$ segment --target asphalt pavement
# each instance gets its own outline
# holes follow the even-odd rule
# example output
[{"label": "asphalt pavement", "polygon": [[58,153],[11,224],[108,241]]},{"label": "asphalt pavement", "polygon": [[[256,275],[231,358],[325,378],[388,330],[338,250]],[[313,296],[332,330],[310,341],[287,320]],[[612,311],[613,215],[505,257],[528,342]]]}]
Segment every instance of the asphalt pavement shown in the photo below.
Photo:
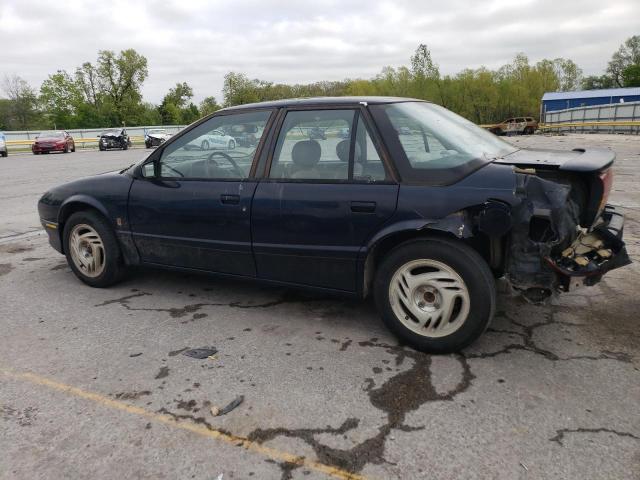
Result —
[{"label": "asphalt pavement", "polygon": [[[600,285],[565,295],[545,306],[534,306],[504,293],[499,294],[497,314],[488,332],[474,345],[459,355],[429,356],[398,345],[379,320],[371,302],[360,302],[239,281],[155,270],[135,269],[123,283],[108,289],[92,289],[77,281],[62,256],[50,248],[38,222],[36,200],[50,186],[84,176],[125,167],[149,154],[143,149],[104,152],[80,151],[64,155],[13,155],[0,159],[0,423],[0,479],[78,478],[107,479],[362,479],[639,479],[640,471],[640,136],[612,135],[534,136],[509,139],[517,145],[568,149],[584,146],[607,145],[619,154],[612,200],[627,214],[625,235],[633,265],[611,272]],[[218,352],[200,360],[185,355],[187,349],[213,346]],[[244,400],[226,415],[214,416],[210,409],[223,408],[241,396]]]}]

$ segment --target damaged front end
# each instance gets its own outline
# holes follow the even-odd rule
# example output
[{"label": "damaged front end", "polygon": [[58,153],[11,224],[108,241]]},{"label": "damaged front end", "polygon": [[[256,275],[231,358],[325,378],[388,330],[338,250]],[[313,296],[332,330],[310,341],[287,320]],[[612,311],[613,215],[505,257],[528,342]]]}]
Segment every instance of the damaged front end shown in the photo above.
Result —
[{"label": "damaged front end", "polygon": [[566,177],[538,176],[533,169],[524,170],[516,168],[516,195],[521,201],[511,209],[512,226],[506,248],[505,275],[513,289],[521,293],[531,302],[541,302],[553,294],[572,290],[579,286],[596,284],[606,272],[631,263],[622,240],[624,217],[610,205],[605,205],[607,191],[603,190],[596,220],[589,226],[583,226],[589,201],[581,190],[578,183]]}]

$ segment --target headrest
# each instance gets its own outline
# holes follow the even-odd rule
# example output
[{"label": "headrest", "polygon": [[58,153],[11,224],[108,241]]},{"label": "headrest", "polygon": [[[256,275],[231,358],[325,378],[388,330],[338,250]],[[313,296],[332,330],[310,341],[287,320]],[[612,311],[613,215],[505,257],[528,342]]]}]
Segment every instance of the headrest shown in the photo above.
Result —
[{"label": "headrest", "polygon": [[296,166],[308,168],[316,166],[320,159],[321,155],[321,148],[319,143],[314,140],[305,140],[297,142],[294,146],[291,153],[293,162]]},{"label": "headrest", "polygon": [[[350,140],[346,139],[339,142],[336,147],[336,153],[339,159],[343,162],[348,162],[349,158],[349,152]],[[356,142],[354,153],[355,161],[356,163],[361,161],[361,150],[360,145]]]},{"label": "headrest", "polygon": [[350,140],[345,139],[339,142],[336,147],[336,153],[339,159],[343,162],[348,162],[349,158],[349,153]]}]

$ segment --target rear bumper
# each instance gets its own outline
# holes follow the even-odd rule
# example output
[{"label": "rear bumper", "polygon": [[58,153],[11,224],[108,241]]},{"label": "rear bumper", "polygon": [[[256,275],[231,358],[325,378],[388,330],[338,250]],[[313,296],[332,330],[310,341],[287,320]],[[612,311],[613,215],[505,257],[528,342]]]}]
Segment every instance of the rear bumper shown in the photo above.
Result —
[{"label": "rear bumper", "polygon": [[571,246],[555,257],[546,257],[545,260],[556,273],[559,281],[559,286],[562,291],[569,291],[584,285],[589,286],[597,284],[606,272],[631,264],[623,239],[624,221],[624,215],[617,211],[615,207],[607,204],[599,222],[590,233],[580,235]]}]

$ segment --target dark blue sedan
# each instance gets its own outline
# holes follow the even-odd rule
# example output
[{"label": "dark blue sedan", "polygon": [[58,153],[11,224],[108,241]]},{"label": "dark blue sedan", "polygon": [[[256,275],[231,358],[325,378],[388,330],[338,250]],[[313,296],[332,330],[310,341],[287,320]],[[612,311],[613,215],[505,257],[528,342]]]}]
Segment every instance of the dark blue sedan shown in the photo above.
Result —
[{"label": "dark blue sedan", "polygon": [[[485,331],[494,313],[496,301],[495,279],[503,277],[515,291],[538,303],[555,294],[598,282],[605,272],[629,263],[622,237],[624,219],[607,201],[612,182],[613,153],[608,150],[520,150],[446,109],[427,102],[401,98],[347,97],[288,100],[226,108],[193,124],[155,150],[144,161],[123,170],[82,179],[48,190],[37,205],[52,247],[64,254],[77,277],[90,286],[106,287],[120,280],[128,265],[160,266],[318,289],[361,297],[373,296],[384,322],[397,336],[417,349],[433,352],[459,351]],[[218,130],[238,140],[251,132],[256,143],[234,141],[235,147],[189,148]],[[323,136],[310,138],[309,131],[323,131]]]}]

